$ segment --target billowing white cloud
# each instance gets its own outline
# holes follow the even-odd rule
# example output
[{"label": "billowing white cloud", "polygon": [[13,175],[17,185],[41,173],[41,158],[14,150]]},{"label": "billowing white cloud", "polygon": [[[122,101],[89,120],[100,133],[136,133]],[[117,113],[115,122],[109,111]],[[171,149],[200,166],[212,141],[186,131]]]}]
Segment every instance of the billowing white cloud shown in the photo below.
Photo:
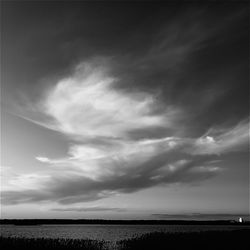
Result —
[{"label": "billowing white cloud", "polygon": [[70,135],[74,135],[80,137],[111,137],[116,138],[125,137],[127,132],[137,129],[152,127],[167,127],[172,125],[174,117],[177,112],[174,108],[166,109],[162,113],[157,113],[157,99],[152,95],[141,92],[120,90],[117,86],[119,79],[109,75],[107,67],[99,66],[93,63],[81,63],[75,70],[72,76],[61,80],[47,92],[45,97],[42,102],[41,107],[45,114],[52,118],[53,122],[53,127],[57,130]]},{"label": "billowing white cloud", "polygon": [[49,163],[50,161],[47,157],[37,156],[36,158],[38,161],[46,163],[46,162]]}]

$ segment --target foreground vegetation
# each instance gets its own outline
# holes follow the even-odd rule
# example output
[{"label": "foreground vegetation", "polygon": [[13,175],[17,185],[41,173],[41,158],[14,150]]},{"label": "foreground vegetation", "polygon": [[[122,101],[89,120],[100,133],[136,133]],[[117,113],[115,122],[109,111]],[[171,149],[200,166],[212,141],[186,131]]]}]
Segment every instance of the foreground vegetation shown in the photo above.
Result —
[{"label": "foreground vegetation", "polygon": [[62,250],[66,249],[79,250],[112,250],[116,249],[123,250],[144,250],[151,249],[155,250],[178,249],[186,249],[186,248],[195,250],[222,249],[235,249],[240,250],[247,249],[248,242],[248,238],[250,234],[250,229],[241,229],[243,230],[223,231],[191,232],[187,233],[170,233],[156,232],[147,234],[137,237],[116,242],[115,244],[111,242],[99,240],[81,239],[52,239],[40,238],[36,239],[18,238],[8,237],[10,238],[0,237],[0,245],[2,250],[13,250],[18,249],[31,250],[35,249],[36,250]]},{"label": "foreground vegetation", "polygon": [[225,231],[214,231],[182,233],[165,233],[157,232],[144,235],[140,237],[135,238],[131,239],[127,239],[119,242],[120,250],[145,250],[149,249],[156,250],[178,249],[207,250],[235,249],[239,250],[248,249],[247,245],[249,241],[250,229],[243,230]]},{"label": "foreground vegetation", "polygon": [[39,238],[33,239],[35,238],[28,238],[0,237],[0,242],[1,250],[41,250],[67,250],[71,249],[74,250],[104,250],[109,249],[108,244],[109,243],[101,240],[79,239],[57,239]]}]

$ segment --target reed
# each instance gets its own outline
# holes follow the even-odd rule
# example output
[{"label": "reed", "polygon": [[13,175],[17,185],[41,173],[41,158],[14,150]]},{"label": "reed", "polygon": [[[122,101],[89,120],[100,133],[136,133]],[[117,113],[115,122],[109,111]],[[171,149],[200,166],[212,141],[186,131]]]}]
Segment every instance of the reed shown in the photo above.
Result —
[{"label": "reed", "polygon": [[137,237],[120,241],[118,245],[120,250],[163,250],[179,249],[181,250],[185,249],[200,250],[208,250],[219,249],[217,250],[227,249],[225,250],[231,249],[240,250],[245,249],[248,244],[250,232],[250,229],[242,230],[225,231],[187,232],[168,233],[162,232],[156,232],[147,234]]},{"label": "reed", "polygon": [[225,250],[232,249],[239,250],[246,249],[250,233],[250,229],[240,229],[242,230],[223,231],[179,232],[172,233],[160,232],[155,232],[115,242],[111,242],[102,240],[80,239],[66,239],[60,238],[56,239],[40,238],[29,238],[7,237],[0,237],[0,242],[1,250],[18,250],[22,249],[27,250],[78,250],[147,250],[156,250],[189,249],[196,250],[227,249]]},{"label": "reed", "polygon": [[0,237],[0,245],[2,250],[18,250],[22,249],[31,250],[60,250],[68,249],[77,250],[104,250],[109,249],[107,245],[109,243],[102,240],[80,239],[64,239],[60,238],[56,239],[40,238],[24,238],[10,237],[4,238],[6,237]]}]

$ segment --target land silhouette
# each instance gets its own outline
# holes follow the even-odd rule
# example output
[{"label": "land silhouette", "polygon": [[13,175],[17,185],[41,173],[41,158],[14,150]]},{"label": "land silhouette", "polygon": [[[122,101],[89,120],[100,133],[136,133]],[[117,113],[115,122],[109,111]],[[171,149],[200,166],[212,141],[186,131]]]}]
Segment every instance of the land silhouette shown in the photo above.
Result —
[{"label": "land silhouette", "polygon": [[27,225],[58,224],[56,225],[65,224],[93,224],[120,225],[250,225],[250,221],[245,221],[241,223],[236,220],[116,220],[94,219],[1,219],[0,224],[7,225],[7,224],[16,225]]}]

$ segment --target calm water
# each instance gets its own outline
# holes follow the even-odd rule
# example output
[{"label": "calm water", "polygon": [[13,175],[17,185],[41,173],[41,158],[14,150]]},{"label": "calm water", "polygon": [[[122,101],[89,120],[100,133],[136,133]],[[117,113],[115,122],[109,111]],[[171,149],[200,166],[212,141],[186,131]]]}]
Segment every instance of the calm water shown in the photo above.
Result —
[{"label": "calm water", "polygon": [[[197,231],[220,230],[232,230],[236,229],[245,228],[247,226],[221,226],[209,225],[205,226],[195,225],[89,225],[83,224],[85,225],[50,225],[26,226],[0,225],[1,235],[7,237],[16,237],[39,238],[62,238],[83,239],[87,238],[94,239],[103,239],[109,241],[115,241],[123,239],[130,238],[137,235],[141,235],[146,233],[158,231],[169,232],[186,232]],[[249,226],[246,228],[250,228]]]}]

